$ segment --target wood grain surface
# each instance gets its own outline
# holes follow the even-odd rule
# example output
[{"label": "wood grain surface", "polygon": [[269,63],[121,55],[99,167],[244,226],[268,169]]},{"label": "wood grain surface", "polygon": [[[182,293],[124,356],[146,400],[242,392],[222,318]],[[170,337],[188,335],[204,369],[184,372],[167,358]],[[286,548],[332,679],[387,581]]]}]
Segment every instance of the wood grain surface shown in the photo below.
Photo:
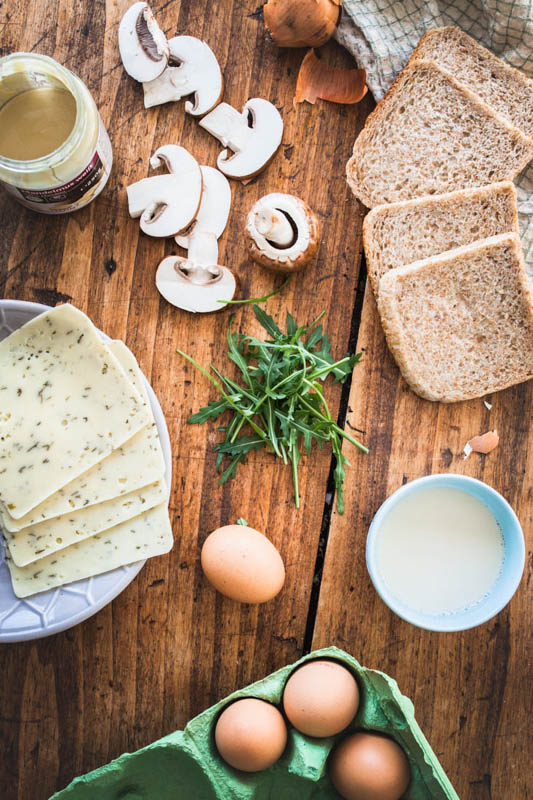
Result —
[{"label": "wood grain surface", "polygon": [[[403,692],[413,699],[418,721],[462,800],[520,800],[533,797],[531,718],[532,712],[531,632],[532,622],[530,580],[533,537],[532,451],[528,444],[533,406],[533,381],[485,398],[493,405],[489,412],[482,399],[455,404],[437,404],[420,399],[407,388],[386,346],[370,285],[366,291],[357,346],[365,355],[353,376],[346,421],[347,429],[362,430],[371,453],[364,462],[356,460],[347,480],[346,513],[341,517],[333,511],[322,573],[313,647],[321,647],[333,641],[366,664],[394,676]],[[526,539],[528,573],[508,607],[486,624],[462,633],[434,633],[417,629],[392,613],[375,592],[366,569],[364,550],[368,526],[383,500],[403,484],[423,475],[440,472],[462,473],[484,481],[502,493],[518,513]],[[463,449],[468,438],[495,427],[501,434],[500,447],[489,456],[473,454],[465,461]]]},{"label": "wood grain surface", "polygon": [[[111,180],[101,196],[86,209],[58,219],[34,214],[0,197],[0,295],[52,304],[69,301],[82,308],[108,335],[125,339],[155,389],[167,419],[174,454],[171,510],[176,542],[171,556],[150,560],[134,582],[109,607],[70,631],[33,643],[0,647],[0,797],[5,800],[44,800],[74,777],[185,725],[189,718],[226,694],[293,660],[312,646],[339,644],[366,664],[389,672],[415,701],[420,722],[464,800],[524,800],[529,797],[527,743],[531,681],[526,651],[531,628],[525,582],[510,606],[496,620],[462,636],[425,634],[394,617],[380,602],[369,583],[364,564],[364,537],[371,517],[384,498],[403,481],[433,471],[467,471],[501,489],[518,510],[527,535],[531,537],[531,459],[527,451],[533,388],[520,387],[495,396],[490,416],[481,401],[446,408],[422,402],[406,390],[384,346],[372,299],[360,279],[362,210],[345,184],[344,169],[354,140],[373,104],[369,96],[355,108],[322,103],[292,107],[296,76],[304,51],[281,51],[265,38],[259,0],[161,0],[151,4],[166,34],[189,33],[209,42],[225,71],[225,101],[237,107],[254,95],[272,100],[284,115],[283,145],[267,170],[247,186],[232,182],[233,204],[229,227],[220,241],[220,261],[236,270],[242,297],[260,296],[281,283],[280,279],[247,259],[242,237],[244,218],[255,200],[270,191],[289,191],[307,200],[320,216],[323,232],[318,260],[266,304],[267,311],[281,321],[287,309],[303,322],[326,310],[325,326],[338,356],[357,343],[365,352],[351,388],[347,425],[363,430],[362,439],[373,448],[369,457],[351,451],[345,517],[331,516],[330,455],[326,450],[301,463],[302,509],[294,509],[289,471],[266,455],[251,456],[234,481],[219,488],[211,449],[218,437],[214,425],[185,426],[188,416],[215,395],[204,378],[174,354],[177,346],[201,361],[229,369],[224,338],[230,312],[194,317],[169,306],[154,289],[155,268],[163,256],[178,252],[176,245],[139,235],[138,223],[128,217],[125,187],[148,173],[148,158],[158,146],[171,142],[183,144],[201,163],[215,165],[219,144],[176,104],[144,110],[141,87],[124,74],[116,45],[117,25],[129,1],[8,0],[0,3],[0,55],[28,49],[52,56],[79,74],[93,93],[111,137],[115,157]],[[281,551],[287,567],[287,584],[278,599],[264,607],[241,607],[215,594],[203,579],[199,565],[199,547],[211,529],[241,517],[268,534]],[[502,428],[502,446],[493,456],[460,458],[465,439],[491,425]],[[347,396],[337,386],[329,391],[332,409],[344,420]],[[250,306],[237,309],[235,324],[247,331],[257,330]],[[324,50],[331,62],[347,66],[351,60],[332,42]]]}]

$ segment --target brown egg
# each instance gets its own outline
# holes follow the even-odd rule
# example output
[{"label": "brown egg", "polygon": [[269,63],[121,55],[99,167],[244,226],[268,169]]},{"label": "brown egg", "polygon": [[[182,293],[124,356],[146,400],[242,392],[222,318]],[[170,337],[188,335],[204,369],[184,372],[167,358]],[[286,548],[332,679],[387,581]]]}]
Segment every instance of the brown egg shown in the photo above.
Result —
[{"label": "brown egg", "polygon": [[297,730],[312,737],[325,737],[337,734],[349,725],[356,713],[359,705],[359,692],[357,683],[348,669],[333,661],[317,660],[308,662],[291,674],[285,686],[283,697],[283,706],[288,719]]},{"label": "brown egg", "polygon": [[263,534],[252,528],[241,525],[227,525],[212,532],[205,541],[201,553],[201,564],[208,581],[222,594],[236,601],[254,604],[269,601],[279,593],[285,580],[285,571],[283,562],[279,553],[274,546]]},{"label": "brown egg", "polygon": [[378,734],[359,732],[345,738],[335,747],[330,758],[329,773],[334,786],[344,800],[399,800],[407,789],[410,781],[410,771],[408,761],[402,749],[394,740]]},{"label": "brown egg", "polygon": [[237,769],[247,772],[257,772],[268,768],[278,760],[284,751],[287,740],[287,731],[284,719],[278,709],[269,703],[255,698],[246,698],[237,701],[226,708],[218,719],[215,730],[215,740],[218,752],[225,762]]}]

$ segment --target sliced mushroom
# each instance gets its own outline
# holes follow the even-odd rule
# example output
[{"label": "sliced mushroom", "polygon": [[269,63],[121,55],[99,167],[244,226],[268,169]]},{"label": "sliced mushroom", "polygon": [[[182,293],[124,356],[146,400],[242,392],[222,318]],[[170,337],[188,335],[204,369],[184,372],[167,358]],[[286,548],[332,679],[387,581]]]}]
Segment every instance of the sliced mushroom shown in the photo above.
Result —
[{"label": "sliced mushroom", "polygon": [[224,175],[218,170],[208,166],[201,166],[203,189],[200,207],[194,221],[188,230],[182,234],[175,237],[176,242],[183,248],[188,249],[191,234],[202,231],[214,234],[216,239],[220,238],[226,227],[231,206],[231,189],[228,181]]},{"label": "sliced mushroom", "polygon": [[200,39],[190,36],[184,35],[175,37],[169,40],[170,57],[169,65],[159,77],[149,82],[143,83],[144,95],[144,104],[146,108],[172,101],[177,101],[188,95],[194,95],[194,102],[188,99],[185,103],[185,111],[195,116],[206,114],[219,102],[223,92],[223,78],[217,59],[208,45]]},{"label": "sliced mushroom", "polygon": [[295,272],[305,267],[316,254],[319,242],[319,225],[317,217],[308,205],[299,198],[286,194],[274,193],[263,197],[253,206],[247,218],[246,231],[250,256],[257,262],[267,267],[284,272]]},{"label": "sliced mushroom", "polygon": [[156,275],[156,286],[163,297],[171,304],[186,311],[206,313],[218,310],[234,297],[236,286],[235,278],[229,269],[216,263],[218,256],[218,248],[216,235],[203,232],[190,235],[188,258],[169,256],[160,263]]},{"label": "sliced mushroom", "polygon": [[152,167],[157,168],[165,163],[171,174],[152,176],[141,180],[127,187],[129,214],[135,218],[140,217],[140,227],[146,234],[156,237],[166,237],[173,236],[188,228],[196,217],[200,204],[202,192],[202,175],[198,163],[185,149],[176,145],[166,145],[158,149],[150,161]]},{"label": "sliced mushroom", "polygon": [[140,82],[152,81],[162,74],[167,65],[169,57],[169,47],[165,36],[159,27],[149,6],[144,2],[135,2],[123,16],[119,26],[118,37],[120,54],[125,70],[131,77]]},{"label": "sliced mushroom", "polygon": [[228,104],[222,102],[198,123],[228,148],[234,152],[228,156],[228,149],[224,150],[218,155],[217,164],[219,170],[229,177],[242,180],[252,177],[262,171],[274,156],[281,142],[283,131],[283,121],[279,112],[273,104],[261,98],[252,98],[246,103],[241,113]]}]

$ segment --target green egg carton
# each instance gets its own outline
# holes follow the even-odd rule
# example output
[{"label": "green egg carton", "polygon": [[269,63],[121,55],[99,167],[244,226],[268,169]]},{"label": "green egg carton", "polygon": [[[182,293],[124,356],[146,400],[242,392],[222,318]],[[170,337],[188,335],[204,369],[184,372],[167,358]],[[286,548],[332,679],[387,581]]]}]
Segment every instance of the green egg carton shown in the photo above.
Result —
[{"label": "green egg carton", "polygon": [[[51,800],[181,800],[318,800],[338,800],[339,796],[327,777],[327,761],[334,744],[348,732],[358,730],[381,732],[394,738],[404,750],[410,762],[411,782],[402,800],[460,800],[415,720],[413,703],[400,693],[397,683],[384,673],[363,667],[345,651],[331,647],[312,652],[298,661],[227,697],[190,721],[184,731],[177,731],[132,754],[124,754],[109,764],[75,780],[65,789],[55,794]],[[267,770],[257,773],[244,773],[228,766],[217,753],[214,738],[214,728],[219,715],[226,706],[238,699],[252,697],[263,699],[276,705],[281,711],[284,686],[291,673],[305,662],[318,658],[335,660],[349,669],[358,682],[361,698],[359,709],[351,725],[337,736],[317,740],[301,734],[288,724],[288,744],[280,760]]]}]

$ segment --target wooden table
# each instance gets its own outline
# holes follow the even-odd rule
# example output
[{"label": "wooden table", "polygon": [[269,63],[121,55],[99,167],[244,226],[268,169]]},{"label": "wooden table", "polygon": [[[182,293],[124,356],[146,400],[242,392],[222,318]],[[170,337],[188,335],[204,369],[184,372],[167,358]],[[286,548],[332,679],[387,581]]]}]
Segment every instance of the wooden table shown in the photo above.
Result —
[{"label": "wooden table", "polygon": [[[463,800],[524,800],[533,796],[528,735],[531,724],[531,680],[529,642],[532,623],[526,576],[512,602],[495,620],[465,634],[434,634],[416,629],[392,614],[374,592],[365,568],[364,543],[370,520],[384,498],[405,481],[436,471],[462,472],[483,479],[503,493],[517,509],[530,546],[533,529],[533,447],[528,449],[533,383],[494,395],[490,414],[481,400],[447,406],[421,401],[406,388],[385,346],[372,297],[361,268],[361,224],[364,212],[348,190],[343,173],[354,140],[373,104],[370,96],[354,108],[322,103],[293,107],[293,93],[302,51],[279,50],[265,38],[259,0],[160,0],[152,5],[166,34],[187,33],[206,39],[220,60],[226,79],[224,100],[239,108],[250,96],[268,97],[282,112],[285,124],[283,143],[270,168],[247,186],[234,183],[230,225],[221,240],[221,262],[236,270],[242,297],[261,296],[280,283],[279,278],[248,260],[241,234],[246,213],[257,198],[270,191],[289,191],[309,201],[321,218],[323,233],[318,259],[266,307],[280,321],[288,308],[301,322],[326,309],[325,324],[338,356],[355,347],[364,353],[350,386],[329,389],[332,407],[349,429],[357,429],[371,451],[367,457],[346,447],[353,466],[348,472],[344,517],[332,510],[331,455],[326,451],[302,462],[302,509],[295,511],[288,469],[265,454],[250,458],[235,480],[219,488],[211,448],[217,440],[215,425],[185,426],[188,416],[215,395],[205,379],[174,354],[178,346],[202,362],[228,368],[224,339],[229,313],[193,317],[168,305],[155,290],[154,272],[163,255],[178,252],[173,242],[145,238],[127,212],[125,185],[147,175],[149,155],[162,143],[182,143],[203,163],[214,165],[219,146],[178,103],[144,111],[141,88],[123,72],[116,44],[117,26],[128,0],[107,3],[9,0],[0,4],[0,54],[27,49],[51,55],[80,74],[95,96],[112,140],[115,160],[110,183],[96,203],[73,215],[55,218],[36,215],[1,197],[0,290],[3,296],[52,304],[69,301],[86,311],[101,329],[128,342],[158,395],[168,423],[174,453],[171,509],[176,542],[170,556],[151,560],[125,592],[93,618],[67,632],[33,643],[5,646],[0,649],[0,796],[5,800],[43,800],[74,777],[185,725],[188,719],[218,699],[315,648],[335,643],[367,665],[388,672],[415,703],[417,718]],[[237,605],[215,594],[202,578],[199,549],[210,530],[241,517],[268,534],[283,554],[287,568],[286,587],[273,603],[260,608]],[[501,447],[488,457],[461,455],[466,439],[491,427],[501,430]],[[235,325],[257,330],[250,306],[237,309]],[[350,64],[346,55],[332,42],[324,52],[333,63]]]}]

